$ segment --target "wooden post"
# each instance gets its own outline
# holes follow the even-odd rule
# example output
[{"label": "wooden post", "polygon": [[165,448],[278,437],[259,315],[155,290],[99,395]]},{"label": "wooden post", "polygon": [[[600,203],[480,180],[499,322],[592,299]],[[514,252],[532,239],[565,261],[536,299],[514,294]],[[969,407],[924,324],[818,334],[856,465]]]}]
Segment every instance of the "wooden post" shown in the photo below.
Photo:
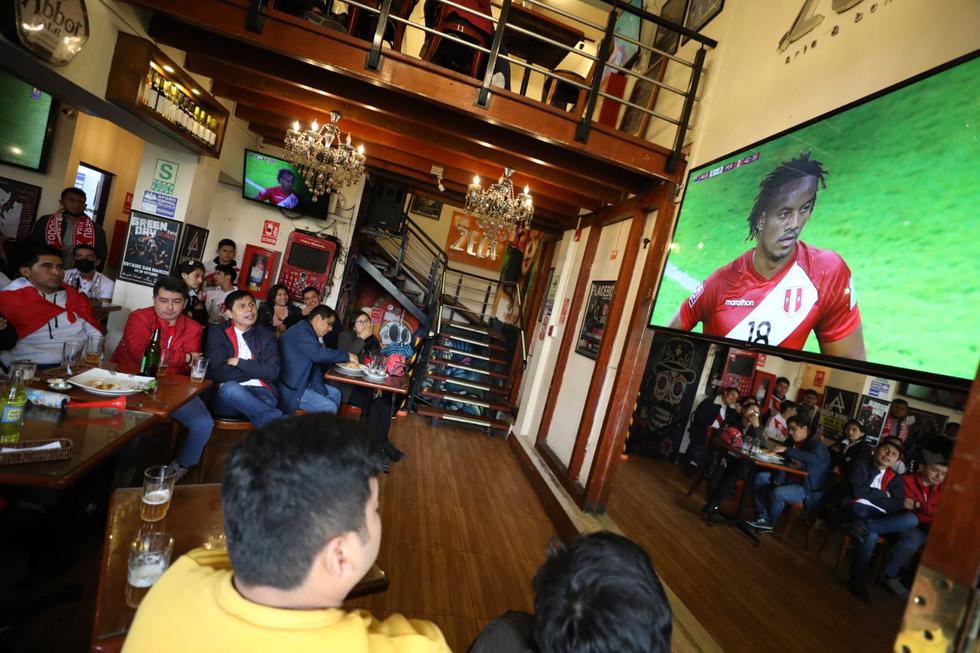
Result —
[{"label": "wooden post", "polygon": [[606,373],[630,288],[630,283],[646,220],[646,213],[638,209],[633,211],[633,216],[613,294],[593,372],[584,404],[568,473],[573,480],[577,478],[584,460],[588,441],[592,428],[600,397],[606,378]]},{"label": "wooden post", "polygon": [[584,300],[588,280],[595,257],[602,228],[596,220],[589,225],[589,233],[571,302],[569,307],[565,326],[541,421],[536,439],[537,443],[543,443],[547,437],[561,387],[564,373],[575,337],[575,326],[576,318]]},{"label": "wooden post", "polygon": [[647,324],[674,228],[675,206],[672,202],[674,184],[667,186],[658,210],[652,241],[647,252],[646,262],[638,284],[640,292],[635,301],[612,391],[609,405],[603,420],[593,463],[586,486],[585,510],[592,512],[603,512],[626,436],[628,426],[642,379],[654,332]]}]

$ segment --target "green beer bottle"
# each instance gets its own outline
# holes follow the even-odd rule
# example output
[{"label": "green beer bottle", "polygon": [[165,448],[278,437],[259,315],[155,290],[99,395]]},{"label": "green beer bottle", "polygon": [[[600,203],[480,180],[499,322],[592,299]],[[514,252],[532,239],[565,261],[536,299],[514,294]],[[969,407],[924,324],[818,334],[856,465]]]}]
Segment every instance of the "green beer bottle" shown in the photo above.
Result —
[{"label": "green beer bottle", "polygon": [[156,327],[153,332],[150,341],[144,351],[142,356],[140,368],[140,375],[152,377],[155,377],[160,363],[161,353],[160,339],[161,335],[160,328]]},{"label": "green beer bottle", "polygon": [[11,377],[9,389],[4,399],[0,416],[0,444],[10,444],[17,443],[20,438],[24,415],[24,408],[27,401],[22,369],[15,369]]}]

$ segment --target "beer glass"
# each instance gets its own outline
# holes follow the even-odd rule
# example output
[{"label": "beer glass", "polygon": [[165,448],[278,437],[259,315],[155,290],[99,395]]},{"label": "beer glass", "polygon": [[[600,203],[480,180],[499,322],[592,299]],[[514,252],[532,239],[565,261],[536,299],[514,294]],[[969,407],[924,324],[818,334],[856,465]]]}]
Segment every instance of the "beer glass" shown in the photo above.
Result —
[{"label": "beer glass", "polygon": [[192,363],[190,373],[190,380],[194,383],[200,383],[204,381],[209,360],[207,357],[202,355],[195,358]]},{"label": "beer glass", "polygon": [[101,364],[104,351],[104,337],[101,335],[91,335],[86,340],[86,356],[85,360],[88,365],[97,366]]},{"label": "beer glass", "polygon": [[15,370],[19,369],[22,370],[22,377],[25,383],[29,383],[34,377],[37,365],[33,360],[27,359],[20,359],[12,362],[10,368],[11,378]]},{"label": "beer glass", "polygon": [[171,356],[168,350],[163,349],[160,353],[159,362],[156,373],[156,378],[160,379],[166,376],[167,370]]},{"label": "beer glass", "polygon": [[162,575],[169,565],[174,543],[173,537],[165,533],[159,532],[141,532],[131,541],[128,562],[127,583],[125,593],[125,600],[127,605],[132,608],[137,608],[149,589]]},{"label": "beer glass", "polygon": [[63,348],[62,365],[65,371],[66,376],[73,376],[72,365],[76,366],[81,360],[84,350],[85,343],[81,341],[68,341],[63,343]]},{"label": "beer glass", "polygon": [[176,471],[171,470],[166,466],[153,466],[146,469],[144,475],[143,494],[140,509],[141,519],[147,522],[155,522],[164,518],[169,508],[176,480]]}]

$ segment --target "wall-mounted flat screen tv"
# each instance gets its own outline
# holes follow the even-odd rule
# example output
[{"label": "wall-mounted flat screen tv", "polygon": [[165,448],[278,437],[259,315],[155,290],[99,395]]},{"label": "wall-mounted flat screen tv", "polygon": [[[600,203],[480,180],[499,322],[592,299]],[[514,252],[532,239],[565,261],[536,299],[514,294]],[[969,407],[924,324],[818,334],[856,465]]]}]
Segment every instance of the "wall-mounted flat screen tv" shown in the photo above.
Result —
[{"label": "wall-mounted flat screen tv", "polygon": [[246,149],[244,160],[243,187],[243,198],[318,218],[327,217],[329,195],[324,195],[315,202],[295,166],[282,159],[268,154]]},{"label": "wall-mounted flat screen tv", "polygon": [[4,72],[0,72],[0,98],[3,98],[4,107],[0,114],[0,162],[43,172],[46,167],[46,161],[55,121],[55,103],[51,96]]},{"label": "wall-mounted flat screen tv", "polygon": [[980,57],[970,56],[690,171],[650,324],[736,341],[813,352],[934,375],[972,379],[977,371],[980,342],[980,87]]}]

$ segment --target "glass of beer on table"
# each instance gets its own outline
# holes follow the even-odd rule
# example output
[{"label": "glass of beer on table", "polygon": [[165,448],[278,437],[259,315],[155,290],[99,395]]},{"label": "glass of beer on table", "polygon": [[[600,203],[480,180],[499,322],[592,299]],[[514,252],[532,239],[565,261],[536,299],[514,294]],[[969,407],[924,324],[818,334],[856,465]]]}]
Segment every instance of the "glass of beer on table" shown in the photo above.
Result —
[{"label": "glass of beer on table", "polygon": [[153,466],[145,469],[142,499],[140,509],[141,520],[148,522],[155,522],[164,518],[169,508],[176,480],[176,471],[171,470],[166,466]]},{"label": "glass of beer on table", "polygon": [[128,561],[127,582],[125,593],[125,600],[127,605],[132,608],[137,608],[149,589],[162,575],[169,565],[174,543],[173,537],[163,532],[139,532],[131,542]]},{"label": "glass of beer on table", "polygon": [[159,362],[156,373],[156,378],[160,379],[166,376],[168,366],[169,366],[171,356],[169,350],[163,349],[160,353]]},{"label": "glass of beer on table", "polygon": [[99,366],[102,361],[104,350],[104,337],[101,335],[91,335],[86,340],[86,363],[93,366]]},{"label": "glass of beer on table", "polygon": [[205,377],[207,368],[209,362],[207,357],[199,354],[192,354],[192,360],[190,374],[190,380],[194,383],[202,383]]}]

